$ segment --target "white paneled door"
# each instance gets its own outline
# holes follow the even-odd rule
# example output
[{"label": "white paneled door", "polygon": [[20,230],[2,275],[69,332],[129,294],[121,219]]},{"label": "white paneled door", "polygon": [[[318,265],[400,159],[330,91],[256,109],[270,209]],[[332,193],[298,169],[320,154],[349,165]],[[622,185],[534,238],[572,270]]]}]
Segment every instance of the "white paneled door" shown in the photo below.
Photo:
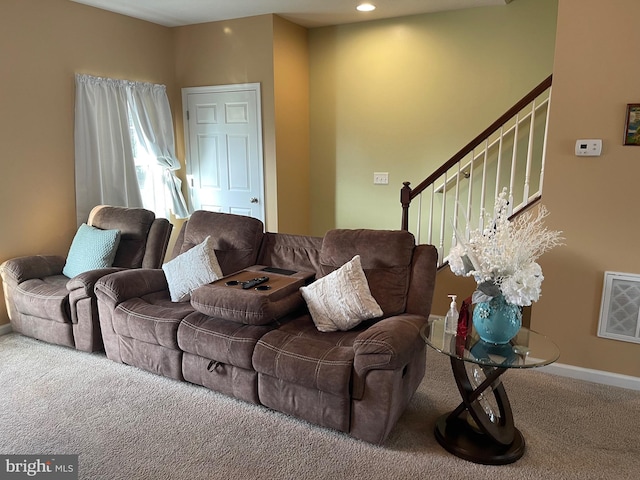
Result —
[{"label": "white paneled door", "polygon": [[189,188],[189,200],[193,210],[205,210],[246,215],[265,221],[262,140],[261,132],[260,83],[250,84],[182,88],[186,148],[187,154],[187,176]]}]

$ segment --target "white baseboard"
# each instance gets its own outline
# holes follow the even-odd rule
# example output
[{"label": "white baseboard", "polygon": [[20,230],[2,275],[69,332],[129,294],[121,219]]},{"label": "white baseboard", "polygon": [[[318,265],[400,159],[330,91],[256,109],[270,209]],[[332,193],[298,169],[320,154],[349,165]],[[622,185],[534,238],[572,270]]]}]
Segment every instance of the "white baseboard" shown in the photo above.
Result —
[{"label": "white baseboard", "polygon": [[0,326],[0,336],[3,335],[7,334],[12,332],[12,328],[10,323],[5,324],[1,325]]},{"label": "white baseboard", "polygon": [[584,368],[570,365],[556,363],[541,368],[540,370],[556,375],[613,386],[634,390],[640,390],[640,377],[636,377],[603,371]]}]

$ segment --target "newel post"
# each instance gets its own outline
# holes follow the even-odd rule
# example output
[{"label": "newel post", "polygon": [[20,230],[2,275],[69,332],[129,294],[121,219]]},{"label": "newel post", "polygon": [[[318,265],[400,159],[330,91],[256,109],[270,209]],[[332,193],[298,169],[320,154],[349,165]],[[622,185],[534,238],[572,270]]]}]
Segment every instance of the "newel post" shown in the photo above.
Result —
[{"label": "newel post", "polygon": [[403,186],[401,189],[400,199],[402,207],[402,230],[409,231],[408,221],[409,223],[409,208],[411,200],[411,194],[412,190],[410,187],[410,182],[403,182]]}]

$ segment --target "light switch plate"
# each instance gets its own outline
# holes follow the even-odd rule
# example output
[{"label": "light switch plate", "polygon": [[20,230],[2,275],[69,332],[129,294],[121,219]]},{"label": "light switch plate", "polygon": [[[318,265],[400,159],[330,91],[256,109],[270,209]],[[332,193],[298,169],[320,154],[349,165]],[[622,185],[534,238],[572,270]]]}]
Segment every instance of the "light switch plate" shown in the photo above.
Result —
[{"label": "light switch plate", "polygon": [[389,183],[388,172],[374,172],[373,177],[373,183],[377,185],[386,185]]}]

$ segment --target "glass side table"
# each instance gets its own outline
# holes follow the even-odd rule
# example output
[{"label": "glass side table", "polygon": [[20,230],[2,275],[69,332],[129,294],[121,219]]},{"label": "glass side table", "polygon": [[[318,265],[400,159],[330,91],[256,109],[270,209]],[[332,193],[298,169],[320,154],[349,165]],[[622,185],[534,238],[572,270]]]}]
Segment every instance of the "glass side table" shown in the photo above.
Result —
[{"label": "glass side table", "polygon": [[426,343],[435,350],[450,357],[452,370],[462,401],[458,407],[436,420],[435,437],[446,450],[459,457],[472,462],[491,465],[500,465],[515,462],[524,454],[525,441],[520,431],[515,427],[511,407],[500,376],[509,369],[527,369],[551,364],[558,359],[560,353],[556,344],[546,337],[524,327],[507,345],[497,345],[482,341],[470,323],[466,334],[449,334],[444,332],[444,318],[433,318],[422,328],[421,334]]}]

